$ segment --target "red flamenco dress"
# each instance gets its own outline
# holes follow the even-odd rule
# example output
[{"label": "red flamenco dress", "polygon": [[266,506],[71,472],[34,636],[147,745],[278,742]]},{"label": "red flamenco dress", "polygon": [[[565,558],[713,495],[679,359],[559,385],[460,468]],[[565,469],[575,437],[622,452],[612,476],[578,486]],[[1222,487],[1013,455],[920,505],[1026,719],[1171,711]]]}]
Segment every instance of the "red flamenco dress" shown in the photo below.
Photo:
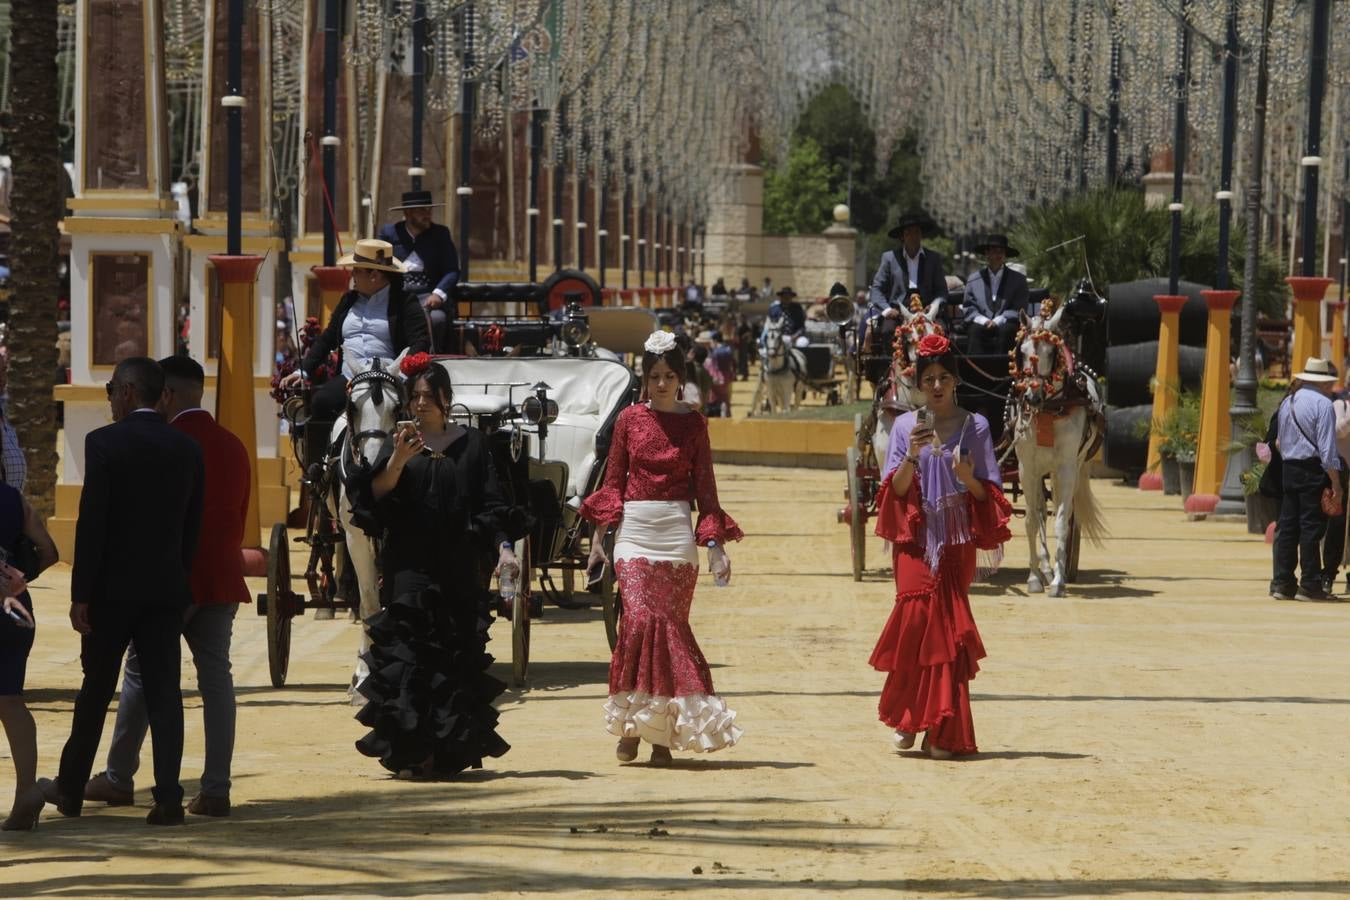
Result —
[{"label": "red flamenco dress", "polygon": [[[978,661],[986,655],[969,603],[969,587],[976,573],[992,571],[1000,561],[1002,544],[1011,537],[1007,525],[1012,510],[1000,487],[1001,482],[986,420],[972,414],[965,426],[940,449],[924,446],[907,495],[893,493],[891,476],[908,451],[908,437],[916,418],[911,411],[895,422],[878,504],[876,534],[892,542],[896,603],[871,655],[870,665],[888,674],[879,701],[879,719],[897,731],[912,734],[926,731],[929,744],[956,755],[977,753],[968,686],[979,670]],[[986,498],[977,502],[952,473],[952,460],[964,448],[970,451],[976,475],[984,484]]]},{"label": "red flamenco dress", "polygon": [[[742,531],[718,503],[706,422],[697,412],[662,412],[640,403],[625,409],[616,421],[603,484],[582,504],[581,515],[600,526],[617,525],[613,557],[623,608],[619,637],[610,664],[609,696],[605,709],[608,730],[615,736],[640,739],[676,750],[710,752],[733,744],[742,736],[733,711],[714,692],[710,670],[688,622],[698,574],[697,546],[741,539]],[[691,501],[697,501],[697,523],[691,523]]]}]

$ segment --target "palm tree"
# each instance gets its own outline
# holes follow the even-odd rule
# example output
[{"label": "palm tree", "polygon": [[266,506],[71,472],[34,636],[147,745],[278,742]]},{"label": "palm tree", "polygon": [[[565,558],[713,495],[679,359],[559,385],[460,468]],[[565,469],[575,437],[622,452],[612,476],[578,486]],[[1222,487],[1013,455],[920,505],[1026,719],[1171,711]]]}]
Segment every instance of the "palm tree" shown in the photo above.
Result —
[{"label": "palm tree", "polygon": [[57,224],[62,212],[64,176],[58,138],[58,4],[52,0],[14,3],[11,7],[11,112],[7,140],[13,161],[14,183],[12,192],[11,293],[8,342],[10,359],[8,413],[29,461],[26,493],[43,518],[53,515],[56,478],[56,423],[52,387],[56,360],[59,236]]}]

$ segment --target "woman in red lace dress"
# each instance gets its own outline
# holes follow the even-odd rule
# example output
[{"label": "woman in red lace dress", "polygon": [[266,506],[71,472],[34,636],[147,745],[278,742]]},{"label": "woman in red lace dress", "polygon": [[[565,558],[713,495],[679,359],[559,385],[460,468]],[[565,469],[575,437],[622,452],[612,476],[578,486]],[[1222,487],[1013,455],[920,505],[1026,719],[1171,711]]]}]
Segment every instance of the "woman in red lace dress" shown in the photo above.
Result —
[{"label": "woman in red lace dress", "polygon": [[[651,764],[670,765],[671,749],[699,752],[714,751],[735,743],[742,736],[733,711],[714,693],[710,670],[687,621],[698,575],[697,545],[707,546],[710,570],[721,584],[730,579],[730,564],[722,545],[743,536],[737,524],[719,507],[705,418],[677,400],[686,369],[683,355],[671,334],[658,331],[647,340],[643,361],[644,401],[625,409],[616,420],[603,485],[585,500],[580,513],[595,524],[590,566],[606,561],[602,547],[610,526],[618,526],[613,559],[624,606],[620,634],[611,660],[608,701],[605,707],[608,730],[620,738],[616,752],[619,761],[635,760],[641,739],[652,744]],[[697,524],[691,528],[690,500],[698,502]]]},{"label": "woman in red lace dress", "polygon": [[977,571],[992,571],[1001,559],[1011,508],[1001,491],[1001,477],[986,419],[956,406],[956,364],[948,340],[932,334],[920,342],[915,374],[927,404],[924,409],[902,415],[893,426],[878,504],[877,534],[892,542],[896,596],[894,608],[869,660],[874,669],[888,673],[879,702],[879,719],[896,730],[895,743],[902,750],[913,746],[917,732],[926,732],[922,749],[938,759],[977,752],[968,688],[986,654],[970,609],[968,590]]}]

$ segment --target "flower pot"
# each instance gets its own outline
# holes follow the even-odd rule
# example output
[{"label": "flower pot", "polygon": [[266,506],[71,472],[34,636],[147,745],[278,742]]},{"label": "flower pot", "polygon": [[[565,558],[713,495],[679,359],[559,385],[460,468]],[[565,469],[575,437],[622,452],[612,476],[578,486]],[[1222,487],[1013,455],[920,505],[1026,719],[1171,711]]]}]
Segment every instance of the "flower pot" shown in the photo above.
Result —
[{"label": "flower pot", "polygon": [[1249,534],[1264,534],[1269,524],[1276,520],[1278,516],[1278,502],[1274,499],[1258,492],[1245,496],[1246,505],[1247,529]]},{"label": "flower pot", "polygon": [[1189,497],[1193,492],[1195,465],[1195,461],[1183,461],[1177,460],[1176,464],[1178,468],[1179,480],[1179,493],[1184,497]]},{"label": "flower pot", "polygon": [[1163,484],[1163,494],[1168,495],[1177,495],[1181,493],[1180,479],[1178,463],[1175,457],[1164,455],[1161,459],[1161,469]]}]

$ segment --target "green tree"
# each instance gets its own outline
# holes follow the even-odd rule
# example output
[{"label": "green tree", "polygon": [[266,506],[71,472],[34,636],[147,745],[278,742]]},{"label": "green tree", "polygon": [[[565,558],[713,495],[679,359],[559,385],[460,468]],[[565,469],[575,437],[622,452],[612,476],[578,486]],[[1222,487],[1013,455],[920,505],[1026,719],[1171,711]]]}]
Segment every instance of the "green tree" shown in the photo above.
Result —
[{"label": "green tree", "polygon": [[818,233],[831,223],[833,206],[842,201],[842,195],[831,186],[836,174],[835,168],[823,159],[818,145],[808,139],[797,143],[790,149],[783,167],[766,172],[764,187],[764,233],[770,234]]}]

